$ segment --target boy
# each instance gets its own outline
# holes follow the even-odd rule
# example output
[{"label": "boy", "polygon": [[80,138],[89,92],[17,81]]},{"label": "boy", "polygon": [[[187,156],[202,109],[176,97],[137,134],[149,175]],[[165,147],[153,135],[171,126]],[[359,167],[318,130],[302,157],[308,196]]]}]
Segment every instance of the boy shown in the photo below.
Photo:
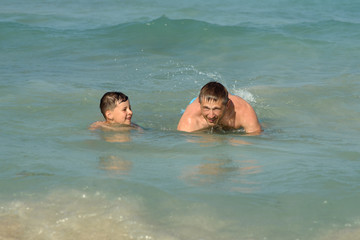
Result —
[{"label": "boy", "polygon": [[133,113],[131,107],[128,97],[124,94],[120,92],[107,92],[102,96],[100,103],[100,109],[106,121],[97,121],[90,125],[89,129],[92,130],[99,129],[116,131],[121,130],[128,129],[129,127],[134,128],[140,128],[139,126],[131,122],[132,117]]}]

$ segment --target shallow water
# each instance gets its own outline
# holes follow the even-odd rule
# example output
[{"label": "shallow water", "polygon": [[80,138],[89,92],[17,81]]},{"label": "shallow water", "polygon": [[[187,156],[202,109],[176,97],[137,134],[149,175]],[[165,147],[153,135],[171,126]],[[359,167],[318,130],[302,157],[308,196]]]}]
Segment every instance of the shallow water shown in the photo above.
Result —
[{"label": "shallow water", "polygon": [[[101,3],[94,1],[17,1],[3,2],[0,12],[0,153],[0,239],[258,239],[326,239],[357,240],[360,235],[359,146],[360,114],[359,57],[360,45],[358,4],[355,0],[338,3],[331,1],[263,1],[209,1],[205,4],[199,1],[105,1]],[[213,80],[222,82],[229,91],[242,97],[254,107],[264,129],[260,136],[247,136],[238,132],[189,134],[176,131],[177,123],[188,103],[205,83]],[[123,91],[129,96],[134,113],[133,121],[143,127],[144,131],[105,133],[87,130],[90,123],[103,119],[97,106],[105,91]]]}]

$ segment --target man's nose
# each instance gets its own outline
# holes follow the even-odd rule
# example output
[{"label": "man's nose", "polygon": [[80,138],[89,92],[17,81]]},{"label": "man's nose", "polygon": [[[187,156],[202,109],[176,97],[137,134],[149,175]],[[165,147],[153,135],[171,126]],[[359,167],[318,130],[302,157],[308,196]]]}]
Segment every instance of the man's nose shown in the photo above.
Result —
[{"label": "man's nose", "polygon": [[213,111],[214,110],[210,110],[209,115],[210,118],[213,118],[215,115]]}]

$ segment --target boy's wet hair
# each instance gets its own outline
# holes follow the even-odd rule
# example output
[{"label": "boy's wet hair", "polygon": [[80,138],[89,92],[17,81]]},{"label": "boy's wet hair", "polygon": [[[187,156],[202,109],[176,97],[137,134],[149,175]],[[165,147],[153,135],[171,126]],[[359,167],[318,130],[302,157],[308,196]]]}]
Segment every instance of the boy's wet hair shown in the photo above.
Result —
[{"label": "boy's wet hair", "polygon": [[202,100],[209,101],[215,101],[222,100],[224,105],[226,105],[229,99],[228,98],[228,92],[226,88],[220,83],[213,81],[214,82],[210,82],[203,86],[201,90],[200,89],[199,99],[200,105],[202,102]]},{"label": "boy's wet hair", "polygon": [[100,110],[106,120],[106,114],[105,116],[106,111],[111,110],[112,110],[119,104],[128,100],[128,96],[120,92],[108,92],[104,94],[100,101]]}]

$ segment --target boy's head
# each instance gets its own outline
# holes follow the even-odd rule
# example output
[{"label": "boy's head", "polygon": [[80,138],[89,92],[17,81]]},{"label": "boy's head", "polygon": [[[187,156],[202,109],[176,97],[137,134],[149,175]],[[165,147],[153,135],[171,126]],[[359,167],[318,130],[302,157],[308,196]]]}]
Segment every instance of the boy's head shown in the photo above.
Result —
[{"label": "boy's head", "polygon": [[127,124],[131,124],[131,121],[132,113],[130,104],[126,95],[120,92],[108,92],[103,95],[103,96],[100,101],[100,108],[101,112],[106,120],[107,121],[111,123]]}]

